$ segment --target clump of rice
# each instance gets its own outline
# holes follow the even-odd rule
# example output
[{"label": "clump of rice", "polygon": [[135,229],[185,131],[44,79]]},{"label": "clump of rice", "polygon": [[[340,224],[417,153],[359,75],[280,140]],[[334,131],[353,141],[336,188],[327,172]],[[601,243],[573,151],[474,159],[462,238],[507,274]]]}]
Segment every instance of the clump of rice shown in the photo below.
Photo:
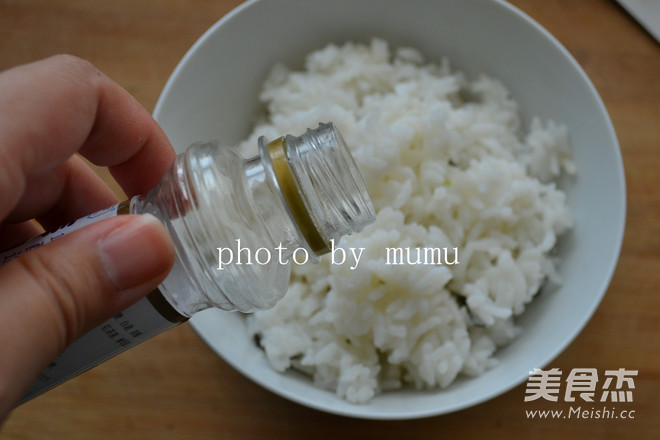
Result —
[{"label": "clump of rice", "polygon": [[[384,41],[375,39],[369,44],[330,45],[307,56],[303,72],[276,66],[265,83],[261,96],[269,111],[266,119],[257,126],[245,145],[254,145],[259,134],[272,138],[316,126],[319,121],[332,121],[340,129],[365,179],[377,213],[377,221],[361,233],[342,239],[342,247],[365,248],[358,267],[351,271],[349,264],[333,265],[326,258],[318,265],[294,266],[289,293],[272,309],[249,316],[249,331],[257,336],[273,368],[280,372],[292,367],[309,374],[318,386],[332,390],[352,403],[364,403],[380,392],[411,385],[418,388],[446,387],[460,375],[479,375],[496,364],[495,349],[510,342],[519,332],[514,321],[547,280],[559,282],[551,254],[559,235],[571,227],[572,221],[565,194],[552,182],[563,172],[574,173],[565,127],[534,119],[525,129],[517,105],[501,82],[483,75],[473,80],[451,69],[447,59],[438,64],[426,63],[418,51],[408,48],[392,51]],[[385,248],[447,247],[458,260],[458,264],[385,264]]]}]

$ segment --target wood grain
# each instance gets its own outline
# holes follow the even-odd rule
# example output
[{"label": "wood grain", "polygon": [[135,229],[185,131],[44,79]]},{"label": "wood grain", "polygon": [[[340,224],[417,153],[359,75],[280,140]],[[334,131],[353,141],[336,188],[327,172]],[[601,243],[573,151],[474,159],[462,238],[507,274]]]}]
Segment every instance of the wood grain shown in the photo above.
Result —
[{"label": "wood grain", "polygon": [[[406,422],[379,422],[347,419],[304,408],[274,395],[247,380],[220,359],[184,324],[94,369],[14,411],[0,432],[1,439],[149,439],[336,438],[342,436],[376,438],[450,438],[459,434],[469,438],[535,439],[540,438],[584,439],[657,438],[660,432],[660,294],[660,234],[657,226],[660,212],[660,46],[615,3],[609,0],[515,0],[511,2],[533,17],[558,38],[581,64],[601,94],[613,120],[620,142],[626,169],[628,205],[626,236],[619,264],[606,297],[585,330],[552,365],[567,371],[576,367],[637,369],[633,420],[530,420],[525,417],[524,385],[481,405],[444,416]],[[207,28],[241,2],[237,0],[112,0],[0,0],[0,70],[65,51],[88,59],[134,95],[151,112],[165,82],[184,53]],[[549,409],[563,408],[559,403]]]}]

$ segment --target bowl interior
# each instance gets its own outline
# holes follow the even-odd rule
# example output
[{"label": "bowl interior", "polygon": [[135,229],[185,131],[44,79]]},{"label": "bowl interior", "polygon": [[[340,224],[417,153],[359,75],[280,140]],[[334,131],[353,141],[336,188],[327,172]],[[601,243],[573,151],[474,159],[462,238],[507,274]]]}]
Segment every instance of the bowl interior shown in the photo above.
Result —
[{"label": "bowl interior", "polygon": [[394,47],[403,45],[418,48],[430,62],[448,56],[453,67],[470,75],[484,73],[502,80],[520,104],[526,122],[535,116],[567,124],[578,175],[561,183],[567,191],[576,222],[574,230],[562,239],[558,249],[563,286],[543,291],[517,321],[524,331],[518,339],[495,354],[501,363],[481,377],[459,380],[445,390],[425,392],[406,390],[378,396],[365,406],[348,405],[329,392],[315,389],[309,380],[293,372],[282,375],[271,370],[261,352],[246,335],[240,315],[213,310],[194,316],[191,324],[214,350],[247,376],[271,390],[300,403],[334,413],[368,418],[397,419],[429,416],[463,408],[496,396],[524,381],[531,369],[544,367],[574,339],[596,309],[611,279],[621,246],[625,216],[625,185],[622,161],[613,127],[597,92],[577,63],[553,37],[527,16],[505,2],[489,0],[378,0],[259,0],[247,2],[219,21],[192,47],[171,76],[153,113],[179,152],[197,140],[218,139],[231,144],[246,138],[261,108],[257,98],[262,83],[274,63],[283,62],[292,67],[300,67],[306,54],[331,42],[341,43],[349,40],[366,43],[373,37],[383,38]]}]

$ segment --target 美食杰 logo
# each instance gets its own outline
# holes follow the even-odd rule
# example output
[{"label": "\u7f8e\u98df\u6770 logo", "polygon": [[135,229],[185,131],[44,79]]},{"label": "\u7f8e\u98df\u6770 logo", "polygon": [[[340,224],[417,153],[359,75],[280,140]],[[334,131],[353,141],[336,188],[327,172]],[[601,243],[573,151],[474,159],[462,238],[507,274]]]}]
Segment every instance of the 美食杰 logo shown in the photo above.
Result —
[{"label": "\u7f8e\u98df\u6770 logo", "polygon": [[574,368],[565,374],[561,369],[555,368],[544,370],[536,368],[529,373],[525,391],[524,402],[542,401],[557,402],[566,402],[572,404],[567,410],[562,408],[554,410],[525,410],[527,418],[588,419],[635,419],[635,410],[629,406],[634,400],[633,394],[635,387],[634,379],[638,374],[638,370],[633,370],[622,368],[600,372],[595,368]]}]

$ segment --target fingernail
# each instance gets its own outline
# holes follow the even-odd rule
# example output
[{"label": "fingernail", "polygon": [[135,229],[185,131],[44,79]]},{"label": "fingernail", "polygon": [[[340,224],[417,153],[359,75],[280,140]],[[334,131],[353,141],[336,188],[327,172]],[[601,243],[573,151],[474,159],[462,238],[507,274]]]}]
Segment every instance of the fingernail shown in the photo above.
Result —
[{"label": "fingernail", "polygon": [[153,216],[149,214],[135,216],[133,220],[112,231],[100,241],[99,246],[102,264],[109,278],[119,290],[126,290],[144,283],[161,275],[169,269],[173,256],[170,243],[163,237],[167,235],[162,224]]}]

